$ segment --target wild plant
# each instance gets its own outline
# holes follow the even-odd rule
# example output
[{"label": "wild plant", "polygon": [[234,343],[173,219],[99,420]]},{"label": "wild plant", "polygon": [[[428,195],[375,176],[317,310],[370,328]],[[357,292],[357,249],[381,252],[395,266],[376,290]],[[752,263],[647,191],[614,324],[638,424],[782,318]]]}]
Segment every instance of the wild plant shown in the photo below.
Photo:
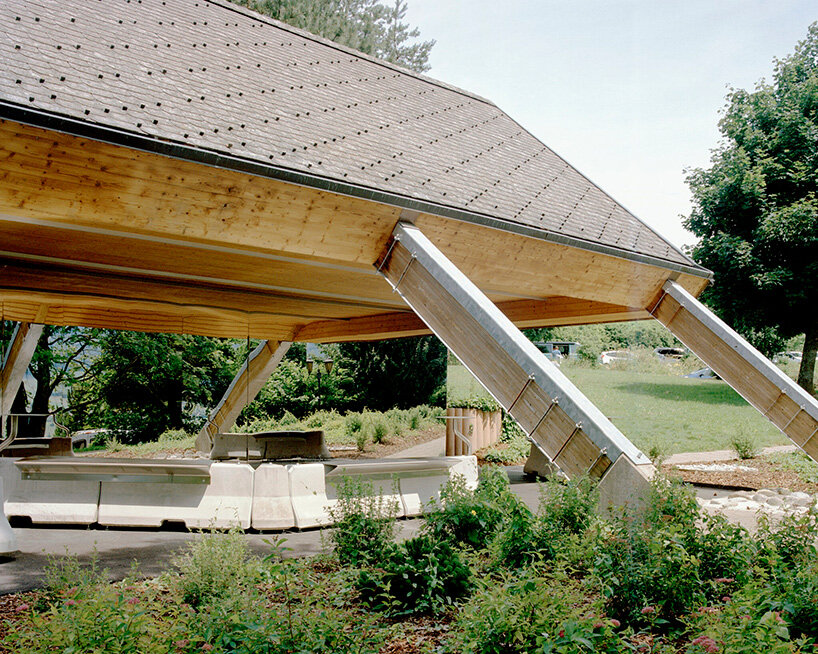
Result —
[{"label": "wild plant", "polygon": [[394,499],[384,497],[380,492],[376,492],[372,483],[358,478],[344,477],[337,487],[337,503],[328,510],[334,524],[330,537],[336,557],[342,565],[355,566],[365,565],[379,560],[394,539],[396,527],[395,520],[398,508]]}]

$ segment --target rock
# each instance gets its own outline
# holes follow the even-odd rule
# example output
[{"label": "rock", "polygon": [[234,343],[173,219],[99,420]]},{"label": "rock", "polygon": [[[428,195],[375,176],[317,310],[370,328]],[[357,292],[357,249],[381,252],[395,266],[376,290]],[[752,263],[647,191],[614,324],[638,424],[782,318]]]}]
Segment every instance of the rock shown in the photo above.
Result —
[{"label": "rock", "polygon": [[744,498],[749,499],[753,497],[753,493],[749,491],[736,491],[727,496],[730,498]]},{"label": "rock", "polygon": [[770,506],[780,506],[784,504],[784,500],[780,497],[774,496],[770,496],[766,498],[766,504]]}]

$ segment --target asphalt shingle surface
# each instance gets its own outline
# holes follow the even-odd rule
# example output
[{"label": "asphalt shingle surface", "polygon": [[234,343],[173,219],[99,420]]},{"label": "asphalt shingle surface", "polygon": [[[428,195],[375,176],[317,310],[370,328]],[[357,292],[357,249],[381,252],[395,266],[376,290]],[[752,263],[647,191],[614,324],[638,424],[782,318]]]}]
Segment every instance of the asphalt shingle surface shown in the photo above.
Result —
[{"label": "asphalt shingle surface", "polygon": [[455,208],[690,266],[692,262],[489,101],[450,86],[373,59],[218,0],[6,0],[0,8],[0,100],[101,125]]}]

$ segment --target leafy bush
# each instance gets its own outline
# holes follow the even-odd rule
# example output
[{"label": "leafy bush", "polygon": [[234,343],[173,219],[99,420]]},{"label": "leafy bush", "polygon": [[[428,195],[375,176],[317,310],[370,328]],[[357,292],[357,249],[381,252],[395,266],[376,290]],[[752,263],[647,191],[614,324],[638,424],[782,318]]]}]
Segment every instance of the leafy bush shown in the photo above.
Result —
[{"label": "leafy bush", "polygon": [[371,439],[373,443],[380,444],[385,442],[389,430],[388,426],[384,420],[380,418],[376,418],[370,423],[371,435]]},{"label": "leafy bush", "polygon": [[171,429],[163,432],[158,438],[158,442],[162,444],[175,444],[193,438],[193,435],[181,429]]},{"label": "leafy bush", "polygon": [[338,502],[328,511],[334,523],[331,536],[335,554],[342,565],[359,566],[376,562],[381,559],[394,539],[397,510],[397,503],[376,493],[371,483],[354,478],[344,477],[338,488]]},{"label": "leafy bush", "polygon": [[357,587],[364,602],[373,608],[393,616],[427,613],[431,613],[452,605],[467,594],[471,586],[471,571],[447,542],[440,542],[427,535],[422,535],[399,544],[391,544],[384,554],[379,567],[362,570],[357,581]]},{"label": "leafy bush", "polygon": [[778,611],[769,610],[767,591],[760,585],[750,584],[728,602],[700,607],[685,618],[686,630],[690,637],[689,645],[685,650],[686,654],[700,654],[716,652],[726,654],[787,654],[810,650],[800,648],[806,643],[790,640],[791,636],[784,619]]},{"label": "leafy bush", "polygon": [[502,469],[492,466],[481,467],[477,488],[473,491],[468,489],[463,478],[458,475],[449,480],[441,491],[441,506],[437,507],[434,502],[428,507],[424,529],[437,540],[446,540],[454,544],[463,544],[476,548],[485,547],[493,536],[502,522],[504,516],[520,503],[519,498],[511,492],[506,474]]},{"label": "leafy bush", "polygon": [[731,436],[730,445],[738,457],[738,458],[743,460],[755,458],[759,452],[754,439],[742,431],[738,431]]},{"label": "leafy bush", "polygon": [[595,484],[589,478],[581,477],[566,481],[552,476],[542,485],[538,512],[535,517],[524,505],[512,506],[490,546],[492,563],[496,566],[513,568],[529,564],[536,560],[549,561],[566,554],[580,545],[588,528],[596,518],[598,495]]},{"label": "leafy bush", "polygon": [[217,601],[226,602],[244,591],[254,583],[260,573],[257,561],[250,558],[246,540],[241,529],[235,528],[225,532],[203,533],[194,541],[189,544],[186,550],[177,557],[174,563],[179,572],[179,576],[172,578],[183,601],[193,607],[197,607]]},{"label": "leafy bush", "polygon": [[549,574],[537,568],[482,582],[478,590],[459,612],[445,651],[460,654],[525,654],[531,652],[576,653],[583,652],[625,652],[620,640],[613,630],[615,622],[589,614],[581,583],[558,570]]},{"label": "leafy bush", "polygon": [[471,395],[470,397],[454,399],[447,403],[449,408],[466,408],[479,410],[485,412],[493,412],[502,410],[501,406],[493,397],[485,395]]},{"label": "leafy bush", "polygon": [[98,555],[95,549],[86,565],[81,563],[77,557],[72,555],[58,556],[47,556],[46,565],[43,570],[45,580],[46,596],[52,598],[63,597],[70,589],[72,596],[83,596],[93,594],[100,587],[107,584],[108,571],[99,569]]}]

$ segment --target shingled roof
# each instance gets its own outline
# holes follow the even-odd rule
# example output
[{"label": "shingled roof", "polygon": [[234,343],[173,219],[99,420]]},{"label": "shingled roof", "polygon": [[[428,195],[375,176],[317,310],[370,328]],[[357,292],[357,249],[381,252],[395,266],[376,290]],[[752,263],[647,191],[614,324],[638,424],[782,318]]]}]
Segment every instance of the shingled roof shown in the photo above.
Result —
[{"label": "shingled roof", "polygon": [[579,244],[598,245],[702,270],[492,103],[478,96],[367,56],[225,2],[210,0],[6,0],[0,7],[0,116],[22,118],[47,125],[49,116],[72,119],[71,125],[103,127],[114,133],[185,146],[179,152],[207,152],[216,155],[213,164],[237,167],[236,162],[249,162],[279,176],[349,194],[390,199],[391,203],[466,219],[482,217],[570,238]]}]

